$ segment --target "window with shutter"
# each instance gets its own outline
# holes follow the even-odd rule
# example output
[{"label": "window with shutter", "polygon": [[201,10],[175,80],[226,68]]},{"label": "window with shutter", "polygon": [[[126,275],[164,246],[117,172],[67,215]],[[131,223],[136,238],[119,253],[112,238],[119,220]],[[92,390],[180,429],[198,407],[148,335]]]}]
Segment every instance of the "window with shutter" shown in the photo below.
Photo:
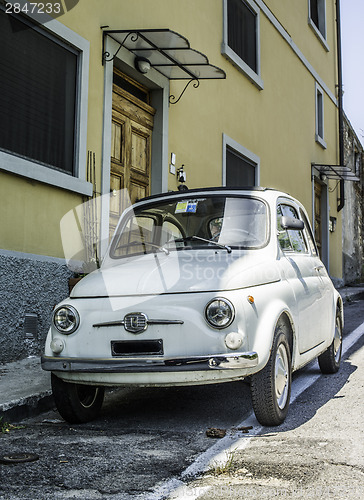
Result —
[{"label": "window with shutter", "polygon": [[260,74],[260,10],[257,4],[254,0],[224,0],[224,26],[223,33],[222,54],[228,59],[256,85],[261,91],[264,87]]},{"label": "window with shutter", "polygon": [[73,175],[75,174],[75,128],[77,92],[77,76],[78,52],[56,39],[14,16],[6,14],[0,8],[0,150],[64,172]]}]

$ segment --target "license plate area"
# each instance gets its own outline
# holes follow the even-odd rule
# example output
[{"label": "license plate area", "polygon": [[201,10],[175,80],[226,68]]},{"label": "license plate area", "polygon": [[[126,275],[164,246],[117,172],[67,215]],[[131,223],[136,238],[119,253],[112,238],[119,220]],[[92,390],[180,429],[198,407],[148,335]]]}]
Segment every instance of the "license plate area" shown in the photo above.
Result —
[{"label": "license plate area", "polygon": [[112,356],[119,357],[131,356],[146,355],[164,355],[163,344],[162,339],[156,339],[154,340],[147,340],[125,341],[111,341],[111,348]]}]

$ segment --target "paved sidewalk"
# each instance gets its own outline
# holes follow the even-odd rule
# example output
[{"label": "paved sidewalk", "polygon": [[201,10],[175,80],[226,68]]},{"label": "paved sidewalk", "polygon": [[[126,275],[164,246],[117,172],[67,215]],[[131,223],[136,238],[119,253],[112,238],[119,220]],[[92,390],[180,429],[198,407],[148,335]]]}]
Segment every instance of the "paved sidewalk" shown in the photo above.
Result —
[{"label": "paved sidewalk", "polygon": [[[52,408],[54,405],[50,384],[50,372],[46,372],[41,369],[40,361],[40,357],[32,357],[23,360],[5,364],[0,364],[0,415],[5,421],[9,422],[18,421],[27,417],[35,415]],[[364,284],[362,285],[346,287],[339,290],[345,302],[356,300],[360,298],[364,298]]]},{"label": "paved sidewalk", "polygon": [[54,406],[50,383],[50,373],[42,370],[39,357],[32,357],[21,360],[0,365],[0,416],[7,422],[17,421],[27,417],[32,416],[49,409]]}]

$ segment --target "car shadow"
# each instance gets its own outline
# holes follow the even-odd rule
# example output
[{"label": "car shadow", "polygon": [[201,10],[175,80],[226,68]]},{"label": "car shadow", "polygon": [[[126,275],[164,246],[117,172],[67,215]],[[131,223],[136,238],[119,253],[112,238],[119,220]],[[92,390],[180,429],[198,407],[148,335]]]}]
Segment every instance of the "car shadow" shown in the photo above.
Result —
[{"label": "car shadow", "polygon": [[145,429],[154,430],[173,429],[177,431],[186,430],[195,432],[212,427],[218,427],[229,428],[244,418],[244,414],[248,415],[251,411],[250,386],[240,381],[226,383],[184,387],[146,388],[124,388],[107,391],[99,420],[107,421],[108,425],[116,425],[135,430]]},{"label": "car shadow", "polygon": [[[330,401],[337,398],[345,398],[345,394],[339,394],[345,385],[350,382],[350,378],[354,372],[358,369],[358,366],[352,363],[350,356],[356,351],[364,346],[364,339],[362,336],[345,354],[344,360],[343,358],[338,373],[326,375],[321,374],[317,361],[313,362],[304,370],[308,370],[310,375],[319,375],[319,378],[305,390],[291,403],[288,414],[284,423],[277,427],[265,427],[261,433],[263,435],[273,432],[283,432],[295,429],[306,423],[314,417],[318,411],[326,405]],[[300,375],[300,370],[293,375],[293,386],[296,380]]]}]

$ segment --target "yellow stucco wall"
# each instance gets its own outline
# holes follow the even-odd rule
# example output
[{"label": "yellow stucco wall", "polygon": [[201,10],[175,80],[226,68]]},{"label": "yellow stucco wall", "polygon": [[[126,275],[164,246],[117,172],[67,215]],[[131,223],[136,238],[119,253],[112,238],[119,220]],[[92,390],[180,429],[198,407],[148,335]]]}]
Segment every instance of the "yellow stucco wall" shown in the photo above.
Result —
[{"label": "yellow stucco wall", "polygon": [[[104,69],[101,63],[102,33],[100,26],[107,25],[112,29],[170,28],[188,38],[192,47],[207,55],[211,63],[220,67],[227,73],[227,80],[201,81],[198,89],[189,87],[179,104],[169,107],[168,151],[177,155],[177,167],[184,163],[189,188],[222,184],[222,137],[224,133],[260,158],[260,184],[284,190],[300,199],[312,217],[312,189],[310,169],[311,162],[338,163],[337,110],[331,99],[325,93],[325,139],[328,146],[325,150],[315,142],[315,80],[262,11],[260,16],[261,73],[265,90],[259,90],[220,53],[223,34],[223,0],[106,0],[85,0],[57,20],[90,42],[90,73],[88,107],[87,149],[96,153],[98,191],[100,187],[103,121]],[[32,183],[9,174],[1,174],[0,194],[10,225],[2,228],[1,248],[54,256],[63,256],[59,233],[59,221],[66,212],[82,201],[82,197],[38,183]],[[268,6],[333,94],[335,94],[336,66],[334,1],[327,0],[327,39],[330,51],[324,49],[307,23],[308,0],[295,0],[293,9],[291,0],[265,0]],[[337,189],[330,197],[331,215],[338,217],[337,231],[330,236],[330,270],[332,275],[341,277],[341,232],[340,216],[336,212]],[[173,82],[170,87],[172,93],[178,94],[185,82]],[[176,177],[168,173],[168,189],[177,189]]]}]

